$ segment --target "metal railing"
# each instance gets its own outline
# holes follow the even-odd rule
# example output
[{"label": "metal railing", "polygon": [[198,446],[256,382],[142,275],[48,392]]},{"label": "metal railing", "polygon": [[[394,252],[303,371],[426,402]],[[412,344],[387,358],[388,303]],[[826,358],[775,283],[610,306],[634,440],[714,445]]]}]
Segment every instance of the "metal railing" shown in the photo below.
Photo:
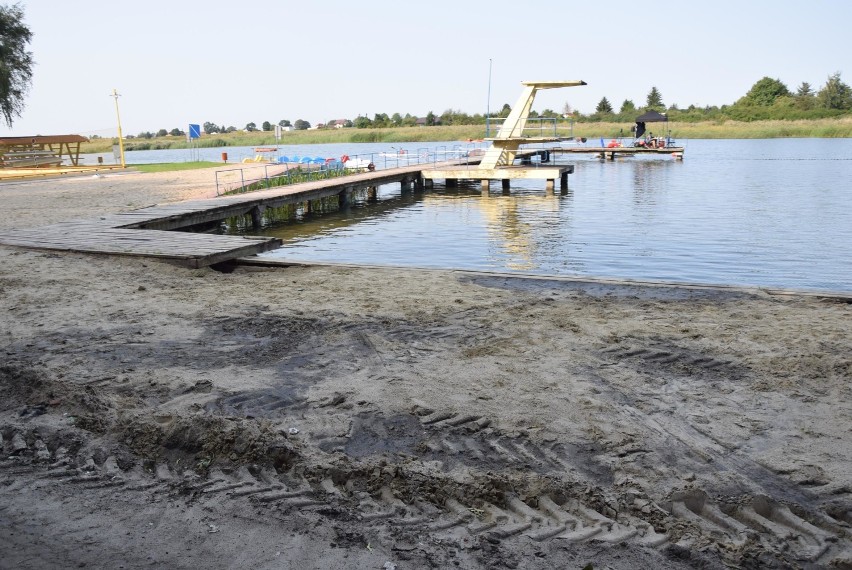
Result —
[{"label": "metal railing", "polygon": [[[521,131],[521,137],[543,137],[566,138],[574,138],[574,119],[533,117],[522,120]],[[486,130],[488,137],[495,138],[505,123],[506,119],[497,117],[490,117],[486,119]]]},{"label": "metal railing", "polygon": [[329,178],[357,172],[389,169],[408,166],[434,164],[451,160],[464,160],[481,156],[490,144],[483,141],[471,141],[470,143],[449,146],[423,147],[412,149],[390,147],[387,151],[355,154],[332,158],[291,156],[277,156],[277,162],[257,163],[245,163],[240,166],[215,172],[217,195],[238,192],[246,192],[299,182]]}]

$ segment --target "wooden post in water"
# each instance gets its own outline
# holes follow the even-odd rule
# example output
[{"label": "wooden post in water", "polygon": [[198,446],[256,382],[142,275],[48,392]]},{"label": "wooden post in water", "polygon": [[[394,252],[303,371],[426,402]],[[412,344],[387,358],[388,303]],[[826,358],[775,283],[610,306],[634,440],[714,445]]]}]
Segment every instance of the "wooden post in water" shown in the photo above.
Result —
[{"label": "wooden post in water", "polygon": [[377,187],[375,186],[371,186],[367,187],[367,198],[369,202],[373,202],[377,201]]},{"label": "wooden post in water", "polygon": [[304,203],[303,212],[306,215],[312,213],[312,204],[310,200],[308,200]]},{"label": "wooden post in water", "polygon": [[265,207],[261,205],[257,205],[251,208],[250,213],[252,221],[253,228],[257,230],[262,227],[262,220],[263,214]]},{"label": "wooden post in water", "polygon": [[510,179],[503,178],[501,182],[502,182],[502,189],[505,190],[509,190],[510,188]]}]

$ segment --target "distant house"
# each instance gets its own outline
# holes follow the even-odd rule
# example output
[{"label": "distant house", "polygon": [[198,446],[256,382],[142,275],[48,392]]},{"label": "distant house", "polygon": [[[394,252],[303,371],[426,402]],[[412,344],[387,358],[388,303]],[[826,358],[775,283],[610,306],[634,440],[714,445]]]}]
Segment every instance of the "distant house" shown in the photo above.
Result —
[{"label": "distant house", "polygon": [[330,127],[331,126],[338,129],[347,127],[346,126],[346,125],[349,121],[345,119],[337,119],[330,123]]},{"label": "distant house", "polygon": [[287,126],[280,126],[281,130],[285,132],[293,131],[296,129],[291,125]]},{"label": "distant house", "polygon": [[[428,126],[427,120],[425,117],[421,117],[416,119],[415,124],[417,126]],[[434,119],[434,125],[438,125],[442,123],[441,122],[440,118],[436,116]]]}]

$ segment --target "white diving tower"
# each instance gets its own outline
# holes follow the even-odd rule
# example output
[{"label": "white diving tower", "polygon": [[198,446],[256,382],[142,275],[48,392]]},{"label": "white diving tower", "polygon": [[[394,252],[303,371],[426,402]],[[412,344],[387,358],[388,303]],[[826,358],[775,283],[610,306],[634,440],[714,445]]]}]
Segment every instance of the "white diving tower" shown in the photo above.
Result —
[{"label": "white diving tower", "polygon": [[445,169],[424,170],[422,174],[426,180],[443,179],[454,182],[460,179],[474,180],[480,179],[484,191],[488,189],[490,180],[501,179],[504,189],[508,188],[511,179],[547,179],[547,189],[552,191],[558,178],[563,189],[567,189],[567,174],[573,171],[573,166],[515,166],[514,162],[517,157],[521,145],[540,144],[560,141],[559,137],[540,137],[523,136],[537,90],[581,86],[586,85],[585,81],[577,80],[570,81],[522,81],[524,88],[520,97],[495,137],[491,139],[492,145],[484,154],[478,167],[457,167]]}]

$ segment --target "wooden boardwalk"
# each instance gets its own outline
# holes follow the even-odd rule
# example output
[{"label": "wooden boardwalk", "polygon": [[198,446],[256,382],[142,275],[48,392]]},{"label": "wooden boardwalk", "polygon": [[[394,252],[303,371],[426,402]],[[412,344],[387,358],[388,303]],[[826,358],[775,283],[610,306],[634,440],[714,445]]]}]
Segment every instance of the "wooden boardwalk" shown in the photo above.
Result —
[{"label": "wooden boardwalk", "polygon": [[0,233],[0,244],[27,248],[57,250],[73,252],[151,257],[174,261],[186,266],[198,268],[219,263],[243,256],[252,255],[281,246],[281,241],[276,238],[213,235],[213,234],[154,230],[128,229],[113,227],[101,220],[76,220],[30,229],[19,229]]},{"label": "wooden boardwalk", "polygon": [[458,164],[459,160],[437,164],[415,165],[308,182],[230,196],[160,205],[100,217],[95,219],[73,220],[30,229],[17,229],[0,232],[0,244],[19,247],[89,253],[152,257],[168,260],[191,267],[202,267],[278,248],[282,242],[277,238],[220,235],[176,230],[218,222],[231,217],[248,215],[258,222],[265,209],[306,202],[337,195],[344,205],[353,191],[391,183],[399,183],[406,187],[416,184],[421,185],[423,168]]},{"label": "wooden boardwalk", "polygon": [[682,160],[685,149],[684,147],[665,147],[661,148],[641,147],[593,147],[577,146],[575,147],[557,147],[546,149],[552,154],[597,154],[610,160],[614,160],[616,155],[625,155],[630,156],[638,154],[646,154],[671,155],[677,159]]}]

